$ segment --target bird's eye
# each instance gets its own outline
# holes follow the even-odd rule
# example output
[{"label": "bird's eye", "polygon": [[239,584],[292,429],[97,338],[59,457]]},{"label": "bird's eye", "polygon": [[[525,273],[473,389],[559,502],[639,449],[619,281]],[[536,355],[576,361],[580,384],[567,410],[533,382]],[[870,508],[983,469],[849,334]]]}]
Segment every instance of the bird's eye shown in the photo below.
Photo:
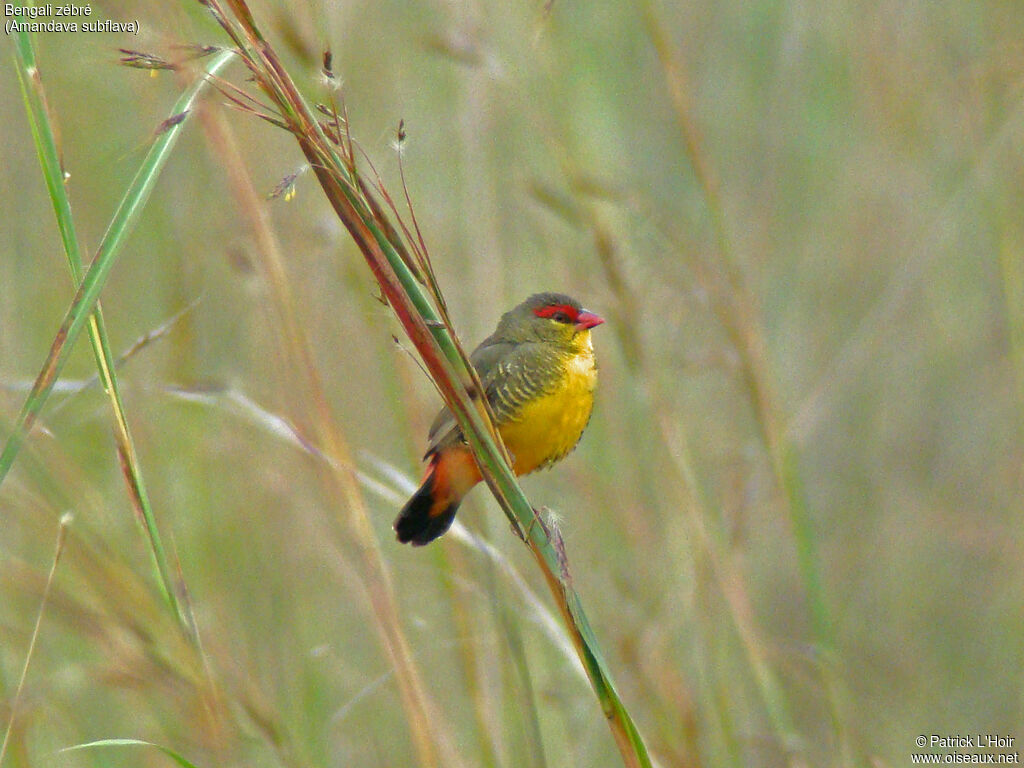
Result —
[{"label": "bird's eye", "polygon": [[557,311],[551,315],[551,318],[558,322],[563,323],[569,323],[570,319],[567,313],[561,311]]}]

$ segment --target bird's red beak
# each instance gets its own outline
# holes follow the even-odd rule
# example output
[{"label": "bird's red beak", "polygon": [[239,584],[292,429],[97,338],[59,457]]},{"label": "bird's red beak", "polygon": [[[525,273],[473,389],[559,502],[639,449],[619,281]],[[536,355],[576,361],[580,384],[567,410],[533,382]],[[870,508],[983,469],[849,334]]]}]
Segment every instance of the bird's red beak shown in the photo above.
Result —
[{"label": "bird's red beak", "polygon": [[605,322],[603,318],[596,314],[583,309],[577,316],[575,326],[577,330],[587,330]]}]

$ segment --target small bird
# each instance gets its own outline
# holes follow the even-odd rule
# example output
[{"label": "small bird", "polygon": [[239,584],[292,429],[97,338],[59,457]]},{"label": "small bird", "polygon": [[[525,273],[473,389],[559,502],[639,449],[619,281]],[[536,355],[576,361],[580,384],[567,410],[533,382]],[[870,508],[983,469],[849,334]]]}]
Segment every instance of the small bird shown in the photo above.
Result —
[{"label": "small bird", "polygon": [[[541,293],[532,296],[502,316],[494,333],[482,342],[470,356],[495,418],[495,425],[511,457],[515,475],[524,475],[559,461],[575,448],[591,416],[597,372],[590,330],[605,321],[601,317],[584,309],[578,301],[560,293]],[[429,434],[429,446],[424,457],[428,464],[422,485],[404,507],[393,525],[399,542],[422,546],[448,531],[462,498],[482,479],[478,466],[451,412],[445,406],[434,421]]]}]

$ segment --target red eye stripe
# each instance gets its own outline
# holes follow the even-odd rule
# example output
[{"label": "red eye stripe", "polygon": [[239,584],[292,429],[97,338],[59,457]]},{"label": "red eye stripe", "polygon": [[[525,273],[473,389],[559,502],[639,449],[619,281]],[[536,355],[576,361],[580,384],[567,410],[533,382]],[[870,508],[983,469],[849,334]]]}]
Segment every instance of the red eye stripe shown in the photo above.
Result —
[{"label": "red eye stripe", "polygon": [[575,323],[578,317],[579,311],[571,305],[563,304],[552,304],[533,310],[535,315],[542,318],[550,318],[559,313],[563,314],[568,318],[568,322]]}]

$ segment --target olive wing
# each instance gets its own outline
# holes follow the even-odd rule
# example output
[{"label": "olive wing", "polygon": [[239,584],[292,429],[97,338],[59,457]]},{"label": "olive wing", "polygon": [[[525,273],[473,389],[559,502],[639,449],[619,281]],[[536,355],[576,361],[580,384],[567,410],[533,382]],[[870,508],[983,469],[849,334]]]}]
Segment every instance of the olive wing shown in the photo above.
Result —
[{"label": "olive wing", "polygon": [[[560,359],[556,351],[543,344],[542,343],[497,343],[479,347],[471,356],[471,360],[479,375],[497,424],[515,421],[523,406],[532,399],[551,390],[557,381]],[[447,446],[465,441],[449,408],[444,407],[437,416],[430,430],[427,455]]]}]

